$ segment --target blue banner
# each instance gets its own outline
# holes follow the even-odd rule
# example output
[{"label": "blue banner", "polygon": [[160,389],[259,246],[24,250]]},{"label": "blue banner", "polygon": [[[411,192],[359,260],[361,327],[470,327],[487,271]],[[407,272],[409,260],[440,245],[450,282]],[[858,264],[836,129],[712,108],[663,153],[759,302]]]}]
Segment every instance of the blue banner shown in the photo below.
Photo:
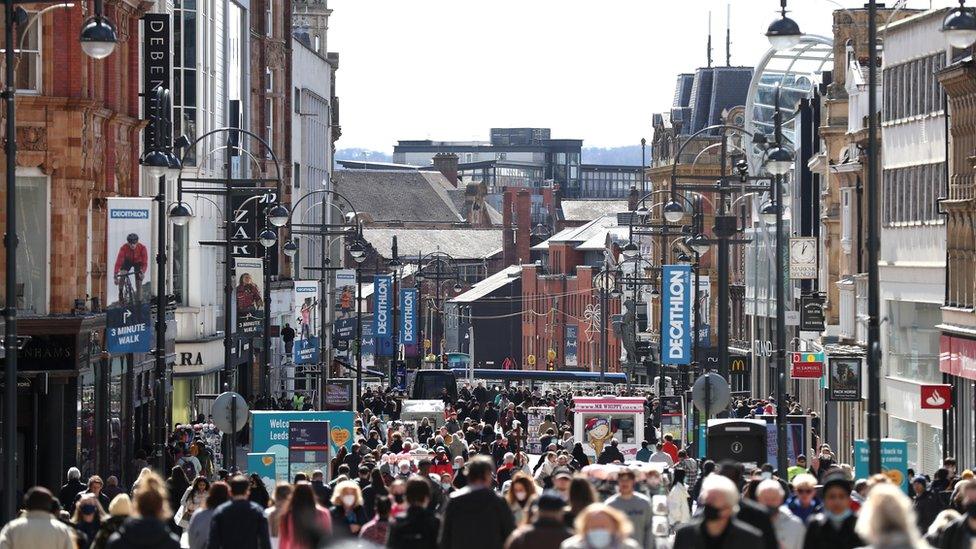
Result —
[{"label": "blue banner", "polygon": [[311,337],[306,339],[296,340],[293,343],[293,349],[294,363],[299,365],[304,364],[318,364],[320,354],[319,349],[319,337]]},{"label": "blue banner", "polygon": [[[908,464],[908,452],[906,440],[885,438],[881,440],[881,464],[882,472],[894,483],[899,485],[903,491],[909,491],[909,480],[907,476]],[[854,445],[855,469],[855,478],[869,478],[869,447],[865,439],[856,439]]]},{"label": "blue banner", "polygon": [[149,353],[152,347],[152,320],[150,303],[141,303],[117,305],[107,309],[107,349],[109,353],[119,354],[130,353]]},{"label": "blue banner", "polygon": [[394,350],[392,335],[393,328],[392,315],[392,275],[377,275],[374,279],[373,308],[373,321],[376,356],[393,356]]},{"label": "blue banner", "polygon": [[418,317],[417,302],[418,292],[416,288],[401,288],[399,292],[399,312],[400,316],[399,321],[399,343],[406,345],[415,345],[417,342],[417,321]]},{"label": "blue banner", "polygon": [[246,471],[250,474],[258,474],[266,488],[269,492],[273,492],[275,487],[276,467],[277,456],[273,453],[247,453],[247,466]]},{"label": "blue banner", "polygon": [[407,368],[405,363],[400,362],[396,364],[394,375],[394,384],[397,390],[402,391],[406,391],[407,387]]},{"label": "blue banner", "polygon": [[664,354],[661,358],[662,363],[676,365],[689,365],[692,361],[691,345],[692,337],[692,298],[691,265],[664,265],[663,270],[663,279],[664,283],[662,307],[662,321],[661,332],[663,339]]}]

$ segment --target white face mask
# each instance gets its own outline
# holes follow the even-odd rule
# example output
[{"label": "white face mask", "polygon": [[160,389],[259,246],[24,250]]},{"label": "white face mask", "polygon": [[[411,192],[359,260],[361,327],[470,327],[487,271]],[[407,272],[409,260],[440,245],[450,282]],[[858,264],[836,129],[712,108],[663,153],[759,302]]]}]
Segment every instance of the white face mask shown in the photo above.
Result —
[{"label": "white face mask", "polygon": [[609,530],[603,529],[594,529],[587,532],[586,537],[587,543],[594,548],[600,549],[609,546],[613,540],[613,535]]},{"label": "white face mask", "polygon": [[514,498],[520,502],[521,502],[525,501],[527,497],[527,493],[525,492],[520,491],[518,492],[514,492]]},{"label": "white face mask", "polygon": [[357,498],[353,495],[344,495],[341,499],[342,502],[345,506],[350,507],[355,503],[356,499]]}]

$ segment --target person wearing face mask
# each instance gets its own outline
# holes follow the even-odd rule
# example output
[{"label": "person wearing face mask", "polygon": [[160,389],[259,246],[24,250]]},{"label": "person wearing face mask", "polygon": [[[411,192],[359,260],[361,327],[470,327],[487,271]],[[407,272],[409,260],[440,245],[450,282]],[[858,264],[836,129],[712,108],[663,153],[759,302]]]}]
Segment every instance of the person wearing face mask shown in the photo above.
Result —
[{"label": "person wearing face mask", "polygon": [[514,516],[515,524],[520,525],[525,523],[528,512],[536,496],[537,486],[528,475],[521,473],[517,473],[512,479],[505,498]]},{"label": "person wearing face mask", "polygon": [[389,530],[386,546],[392,549],[416,549],[436,547],[440,522],[436,515],[428,509],[431,496],[429,484],[422,478],[415,476],[409,479],[406,484],[406,498],[407,508],[405,513],[394,520]]},{"label": "person wearing face mask", "polygon": [[936,545],[937,549],[969,549],[976,541],[976,481],[970,480],[965,482],[961,489],[962,501],[961,501],[963,512],[962,516],[950,523],[939,536]]},{"label": "person wearing face mask", "polygon": [[[757,503],[747,498],[742,498],[738,502],[735,518],[739,521],[753,527],[759,531],[764,549],[778,549],[774,530],[770,518],[768,510]],[[737,489],[744,485],[742,465],[737,463],[726,460],[721,463],[718,470],[718,474],[730,480]]]},{"label": "person wearing face mask", "polygon": [[546,491],[534,501],[535,517],[533,521],[518,528],[510,535],[505,544],[504,549],[558,549],[563,541],[569,538],[573,535],[572,531],[563,524],[564,511],[566,503],[562,496],[552,491]]},{"label": "person wearing face mask", "polygon": [[617,493],[606,500],[606,504],[624,514],[629,520],[633,528],[631,536],[641,547],[645,547],[653,537],[652,528],[653,514],[650,499],[642,494],[635,492],[636,475],[632,470],[624,468],[617,473]]},{"label": "person wearing face mask", "polygon": [[[562,542],[560,549],[637,549],[641,547],[631,536],[632,526],[623,513],[607,504],[595,503],[586,508],[576,519],[574,523],[576,534]],[[686,547],[676,545],[674,547]]]},{"label": "person wearing face mask", "polygon": [[88,549],[91,545],[101,526],[102,519],[105,514],[100,504],[96,495],[91,493],[83,493],[76,506],[75,511],[72,517],[72,521],[75,525],[77,533],[79,549]]},{"label": "person wearing face mask", "polygon": [[858,518],[851,509],[851,499],[852,483],[843,472],[837,471],[825,476],[823,486],[824,501],[822,512],[813,515],[806,523],[807,529],[804,540],[804,549],[851,549],[863,546],[864,542],[854,529]]},{"label": "person wearing face mask", "polygon": [[758,502],[769,510],[773,526],[780,549],[803,549],[805,530],[802,520],[791,513],[787,507],[783,505],[785,493],[779,482],[772,479],[761,480],[756,489],[756,498]]},{"label": "person wearing face mask", "polygon": [[333,506],[330,510],[333,533],[335,537],[353,537],[358,536],[360,529],[368,521],[365,513],[361,491],[357,482],[349,480],[338,483],[334,491],[332,501]]},{"label": "person wearing face mask", "polygon": [[730,479],[720,475],[711,475],[703,481],[699,501],[702,511],[700,515],[677,530],[673,546],[677,548],[691,547],[709,549],[756,549],[765,545],[762,534],[759,530],[736,518],[737,508],[739,504],[739,492],[735,483]]}]

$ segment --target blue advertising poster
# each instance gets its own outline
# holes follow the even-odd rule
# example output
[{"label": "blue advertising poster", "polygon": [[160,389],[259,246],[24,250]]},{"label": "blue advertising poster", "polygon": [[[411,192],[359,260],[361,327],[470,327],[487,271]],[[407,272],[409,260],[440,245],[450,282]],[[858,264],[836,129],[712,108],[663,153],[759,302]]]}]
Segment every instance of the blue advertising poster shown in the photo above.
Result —
[{"label": "blue advertising poster", "polygon": [[394,382],[397,390],[402,391],[406,391],[407,385],[407,369],[406,364],[401,362],[396,365]]},{"label": "blue advertising poster", "polygon": [[[907,477],[908,461],[908,449],[906,440],[885,438],[881,440],[881,462],[882,472],[894,483],[898,485],[907,492],[909,488],[909,481]],[[869,448],[865,439],[856,439],[854,445],[855,467],[855,478],[869,478]]]},{"label": "blue advertising poster", "polygon": [[399,329],[399,343],[406,345],[415,345],[417,342],[417,298],[418,292],[416,288],[402,288],[399,292],[399,320],[400,324]]},{"label": "blue advertising poster", "polygon": [[330,421],[329,438],[332,454],[336,454],[340,446],[344,446],[350,451],[353,441],[354,423],[354,413],[350,411],[252,411],[251,416],[251,429],[252,451],[256,453],[272,453],[276,456],[275,467],[275,479],[282,482],[289,481],[288,464],[289,424],[293,421]]},{"label": "blue advertising poster", "polygon": [[107,203],[108,213],[106,231],[108,257],[106,284],[104,302],[106,306],[106,347],[109,353],[148,353],[153,346],[151,307],[153,288],[153,271],[149,260],[154,256],[152,247],[151,198],[135,198],[109,197]]},{"label": "blue advertising poster", "polygon": [[273,492],[276,483],[275,478],[276,464],[277,456],[273,453],[248,453],[246,471],[250,474],[257,473],[261,478],[266,488],[269,492]]},{"label": "blue advertising poster", "polygon": [[392,337],[393,326],[392,319],[392,275],[376,275],[374,279],[373,308],[373,322],[376,356],[394,356],[394,347]]},{"label": "blue advertising poster", "polygon": [[311,337],[304,339],[293,341],[293,354],[295,364],[318,364],[320,353],[319,350],[319,337]]},{"label": "blue advertising poster", "polygon": [[334,333],[337,340],[341,340],[348,341],[356,338],[357,319],[353,316],[348,318],[336,318],[334,325]]},{"label": "blue advertising poster", "polygon": [[578,366],[578,335],[579,327],[575,325],[567,325],[565,328],[565,343],[564,358],[565,366]]},{"label": "blue advertising poster", "polygon": [[119,354],[130,353],[148,353],[152,347],[152,320],[150,303],[146,302],[129,305],[117,305],[107,310],[107,349],[109,353]]},{"label": "blue advertising poster", "polygon": [[664,265],[663,270],[664,290],[663,295],[661,329],[664,338],[663,343],[664,354],[661,359],[663,363],[675,365],[689,365],[692,360],[691,345],[692,319],[693,315],[691,297],[691,265]]}]

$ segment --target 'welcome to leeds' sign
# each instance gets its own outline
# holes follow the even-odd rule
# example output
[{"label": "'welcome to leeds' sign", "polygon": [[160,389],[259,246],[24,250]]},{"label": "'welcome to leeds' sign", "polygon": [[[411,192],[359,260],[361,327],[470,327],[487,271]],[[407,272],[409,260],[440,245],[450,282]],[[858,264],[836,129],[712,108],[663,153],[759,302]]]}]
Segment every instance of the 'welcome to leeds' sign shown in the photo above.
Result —
[{"label": "'welcome to leeds' sign", "polygon": [[661,330],[663,341],[663,350],[662,363],[677,365],[687,365],[692,362],[691,343],[692,322],[691,265],[664,265],[663,270],[664,287],[662,309],[662,325]]}]

